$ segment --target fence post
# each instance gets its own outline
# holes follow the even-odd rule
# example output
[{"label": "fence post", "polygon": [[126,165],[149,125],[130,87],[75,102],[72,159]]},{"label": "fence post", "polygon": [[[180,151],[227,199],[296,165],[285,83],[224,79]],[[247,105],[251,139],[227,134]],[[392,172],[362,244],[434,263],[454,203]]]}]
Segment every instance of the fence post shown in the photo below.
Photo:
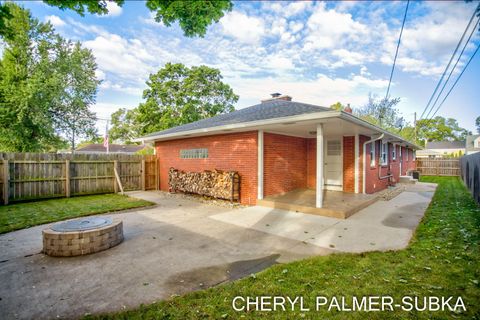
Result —
[{"label": "fence post", "polygon": [[144,192],[146,188],[145,182],[146,182],[145,160],[146,159],[142,159],[141,162],[141,188]]},{"label": "fence post", "polygon": [[156,156],[155,158],[155,185],[156,185],[155,189],[158,190],[159,190],[159,160]]},{"label": "fence post", "polygon": [[3,160],[3,190],[4,204],[7,205],[8,205],[9,199],[9,161],[7,160]]},{"label": "fence post", "polygon": [[113,180],[114,184],[114,193],[118,193],[118,184],[116,180],[116,176],[115,173],[118,169],[118,162],[119,161],[115,160],[113,162],[113,168],[114,176]]},{"label": "fence post", "polygon": [[68,160],[65,160],[65,195],[67,198],[71,196],[70,181],[70,160],[66,159]]}]

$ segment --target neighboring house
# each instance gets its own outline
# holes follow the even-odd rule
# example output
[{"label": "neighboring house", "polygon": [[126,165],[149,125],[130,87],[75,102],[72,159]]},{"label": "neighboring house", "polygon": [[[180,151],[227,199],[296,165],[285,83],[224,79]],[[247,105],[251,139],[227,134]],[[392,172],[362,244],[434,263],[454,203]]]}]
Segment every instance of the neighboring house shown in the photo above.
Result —
[{"label": "neighboring house", "polygon": [[[147,147],[146,145],[128,145],[114,144],[110,144],[109,147],[108,152],[111,153],[134,154],[139,151]],[[102,144],[90,144],[79,148],[75,150],[75,153],[80,154],[86,154],[84,153],[93,154],[107,154],[107,148]]]},{"label": "neighboring house", "polygon": [[427,149],[423,149],[421,150],[417,150],[416,153],[416,157],[419,158],[442,158],[444,155],[441,153],[433,150]]},{"label": "neighboring house", "polygon": [[272,99],[264,100],[259,104],[229,113],[168,129],[140,138],[144,142],[154,142],[160,166],[160,190],[169,191],[168,171],[170,167],[186,171],[197,171],[217,169],[237,171],[241,176],[240,199],[242,204],[255,205],[257,200],[267,196],[286,193],[295,189],[308,188],[316,190],[316,207],[321,208],[323,204],[323,190],[335,190],[352,193],[372,193],[385,189],[388,185],[397,182],[400,176],[415,168],[414,153],[419,147],[396,135],[360,119],[350,113],[319,106],[291,101],[291,97],[275,94]]},{"label": "neighboring house", "polygon": [[434,152],[442,156],[454,156],[458,157],[465,154],[465,141],[436,141],[432,142],[427,142],[425,148],[426,149]]},{"label": "neighboring house", "polygon": [[478,135],[471,135],[467,136],[466,141],[466,150],[465,154],[470,155],[468,154],[473,154],[479,152],[480,152],[480,134]]}]

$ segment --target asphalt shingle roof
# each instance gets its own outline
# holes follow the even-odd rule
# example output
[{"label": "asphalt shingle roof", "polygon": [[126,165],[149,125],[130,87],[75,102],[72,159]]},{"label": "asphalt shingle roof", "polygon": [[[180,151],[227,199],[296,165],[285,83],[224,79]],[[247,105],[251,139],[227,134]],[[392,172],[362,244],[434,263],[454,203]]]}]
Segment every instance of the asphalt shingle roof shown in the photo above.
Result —
[{"label": "asphalt shingle roof", "polygon": [[426,149],[458,149],[465,148],[465,141],[436,141],[434,142],[427,142],[426,145]]},{"label": "asphalt shingle roof", "polygon": [[218,115],[214,117],[175,127],[147,135],[146,137],[163,135],[193,130],[203,129],[232,124],[246,123],[248,122],[278,118],[326,111],[333,111],[330,108],[279,99],[280,100],[268,101],[249,107],[231,112],[232,113]]}]

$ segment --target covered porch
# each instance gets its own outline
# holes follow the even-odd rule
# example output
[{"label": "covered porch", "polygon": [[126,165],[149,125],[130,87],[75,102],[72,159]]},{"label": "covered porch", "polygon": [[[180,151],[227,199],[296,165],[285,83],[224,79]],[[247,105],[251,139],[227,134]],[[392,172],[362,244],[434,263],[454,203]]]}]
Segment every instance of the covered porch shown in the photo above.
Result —
[{"label": "covered porch", "polygon": [[258,129],[258,191],[257,204],[262,206],[345,219],[376,201],[378,196],[366,194],[365,187],[364,170],[366,153],[364,145],[374,139],[384,136],[372,128],[340,118],[326,118],[320,119],[283,123],[263,127]]},{"label": "covered porch", "polygon": [[316,191],[313,189],[296,189],[286,193],[264,197],[264,199],[258,201],[258,205],[267,207],[299,212],[307,213],[336,218],[345,219],[373,203],[378,199],[378,195],[372,194],[351,193],[347,192],[327,190],[323,190],[323,204],[321,208],[316,207]]}]

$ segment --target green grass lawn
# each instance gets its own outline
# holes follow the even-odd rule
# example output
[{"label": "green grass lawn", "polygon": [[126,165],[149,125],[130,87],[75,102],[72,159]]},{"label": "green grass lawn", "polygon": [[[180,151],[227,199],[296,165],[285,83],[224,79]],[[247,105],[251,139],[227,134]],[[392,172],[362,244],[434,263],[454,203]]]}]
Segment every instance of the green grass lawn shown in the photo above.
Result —
[{"label": "green grass lawn", "polygon": [[[205,290],[191,293],[165,301],[141,307],[137,309],[98,317],[104,319],[185,319],[220,318],[235,319],[239,318],[254,319],[258,318],[293,319],[301,318],[344,319],[435,319],[456,318],[479,319],[480,315],[480,232],[480,210],[459,179],[447,177],[423,177],[422,181],[439,183],[438,188],[426,214],[408,248],[404,250],[393,252],[375,252],[360,254],[338,254],[312,258],[287,264],[273,266],[253,276]],[[392,296],[397,303],[404,296],[415,296],[422,297],[435,296],[440,297],[461,296],[466,307],[466,312],[454,313],[450,311],[440,312],[409,312],[398,310],[387,312],[339,312],[322,310],[317,313],[314,309],[315,296],[346,296],[347,300],[353,296]],[[292,311],[262,312],[255,311],[245,312],[235,312],[231,306],[232,299],[237,295],[246,296],[303,296],[307,304],[313,310],[309,312]],[[423,305],[423,300],[420,300],[419,308]]]},{"label": "green grass lawn", "polygon": [[0,206],[0,234],[37,225],[68,219],[78,217],[140,207],[152,205],[151,202],[126,196],[115,194],[104,194],[102,195],[95,195],[56,199],[45,200],[33,202],[13,204],[6,206]]}]

